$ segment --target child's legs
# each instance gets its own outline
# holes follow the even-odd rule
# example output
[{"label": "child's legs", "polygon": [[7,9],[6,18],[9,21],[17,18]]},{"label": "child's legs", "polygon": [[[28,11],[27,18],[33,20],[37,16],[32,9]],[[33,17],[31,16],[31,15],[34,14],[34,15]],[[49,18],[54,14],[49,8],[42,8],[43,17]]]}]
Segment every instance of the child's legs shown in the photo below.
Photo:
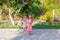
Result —
[{"label": "child's legs", "polygon": [[26,27],[23,27],[23,30],[26,31]]},{"label": "child's legs", "polygon": [[28,31],[28,34],[31,35],[31,31]]}]

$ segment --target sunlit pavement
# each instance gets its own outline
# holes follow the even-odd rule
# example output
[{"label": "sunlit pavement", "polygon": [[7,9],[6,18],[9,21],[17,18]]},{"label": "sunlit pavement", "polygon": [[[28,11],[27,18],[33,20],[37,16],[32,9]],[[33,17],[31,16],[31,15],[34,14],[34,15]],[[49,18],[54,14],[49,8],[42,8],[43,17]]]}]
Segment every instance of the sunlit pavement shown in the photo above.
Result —
[{"label": "sunlit pavement", "polygon": [[24,31],[21,29],[0,29],[0,40],[60,40],[60,30],[58,29],[33,29],[33,31],[31,35],[28,35],[26,31]]}]

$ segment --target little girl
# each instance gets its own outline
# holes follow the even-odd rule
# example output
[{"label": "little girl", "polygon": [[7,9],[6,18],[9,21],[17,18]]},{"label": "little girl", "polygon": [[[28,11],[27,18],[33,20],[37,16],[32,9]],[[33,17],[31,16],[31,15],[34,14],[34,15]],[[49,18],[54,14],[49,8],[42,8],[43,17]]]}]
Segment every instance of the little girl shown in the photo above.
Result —
[{"label": "little girl", "polygon": [[28,20],[27,27],[27,31],[29,34],[30,35],[31,35],[32,29],[32,19],[31,15],[29,15]]},{"label": "little girl", "polygon": [[22,25],[23,29],[25,29],[26,31],[27,25],[27,17],[25,16],[24,15]]}]

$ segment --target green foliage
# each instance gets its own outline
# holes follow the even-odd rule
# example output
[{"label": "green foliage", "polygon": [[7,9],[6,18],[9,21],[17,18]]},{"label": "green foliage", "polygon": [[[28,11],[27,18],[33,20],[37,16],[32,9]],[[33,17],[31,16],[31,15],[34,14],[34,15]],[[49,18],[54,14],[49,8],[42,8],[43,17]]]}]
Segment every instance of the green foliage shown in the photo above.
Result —
[{"label": "green foliage", "polygon": [[49,21],[53,18],[53,14],[51,12],[47,11],[45,15],[46,21]]},{"label": "green foliage", "polygon": [[13,28],[18,29],[22,29],[22,26],[18,25],[13,26],[11,23],[12,22],[4,22],[0,21],[0,28]]},{"label": "green foliage", "polygon": [[[23,0],[0,0],[4,7],[4,5],[7,5],[7,7],[10,7],[15,9],[15,13],[16,11],[17,10],[21,8],[20,12],[21,14],[19,15],[25,15],[23,14],[29,15],[27,14],[32,14],[34,18],[38,18],[40,15],[41,14],[45,12],[45,8],[44,10],[41,3],[41,0],[25,0],[23,3]],[[27,4],[24,4],[25,3]],[[37,16],[36,17],[36,15],[37,15]]]},{"label": "green foliage", "polygon": [[[56,9],[57,16],[58,15],[60,15],[59,12],[60,8],[59,10],[60,6],[60,0],[45,0],[46,2],[46,6],[45,10],[42,6],[42,5],[41,1],[43,0],[25,0],[23,3],[23,0],[0,0],[0,4],[2,4],[3,13],[6,13],[4,15],[8,13],[8,7],[10,7],[15,10],[11,10],[15,12],[12,13],[16,14],[14,13],[21,8],[20,12],[18,12],[20,13],[19,16],[22,17],[24,16],[22,15],[27,15],[31,14],[33,18],[37,18],[43,13],[47,13],[45,14],[46,16],[46,20],[50,20],[51,18],[50,14],[51,15],[50,13],[52,12],[48,12],[53,10],[51,9]],[[49,17],[49,18],[48,19],[48,17]],[[17,14],[18,14],[18,13],[17,13]]]},{"label": "green foliage", "polygon": [[2,15],[3,17],[8,15],[8,9],[7,5],[3,5],[2,8]]},{"label": "green foliage", "polygon": [[58,16],[57,17],[60,21],[60,8],[56,8],[58,9],[55,9],[56,14],[54,14]]},{"label": "green foliage", "polygon": [[40,19],[44,20],[48,22],[53,18],[53,14],[49,11],[47,11],[44,16],[43,14],[40,18]]},{"label": "green foliage", "polygon": [[50,10],[53,9],[59,8],[60,7],[59,3],[60,5],[60,0],[46,0],[46,9]]},{"label": "green foliage", "polygon": [[[51,24],[53,23],[49,23],[37,24],[34,25],[33,28],[38,29],[60,29],[60,22],[56,22],[56,23]],[[10,29],[11,28],[18,29],[22,29],[22,26],[18,25],[13,26],[13,24],[12,26],[10,22],[4,22],[0,21],[0,28],[6,28]],[[4,25],[3,26],[3,24],[4,24]]]},{"label": "green foliage", "polygon": [[60,29],[60,22],[56,22],[56,23],[51,24],[53,23],[49,23],[37,24],[34,25],[33,28],[38,29]]}]

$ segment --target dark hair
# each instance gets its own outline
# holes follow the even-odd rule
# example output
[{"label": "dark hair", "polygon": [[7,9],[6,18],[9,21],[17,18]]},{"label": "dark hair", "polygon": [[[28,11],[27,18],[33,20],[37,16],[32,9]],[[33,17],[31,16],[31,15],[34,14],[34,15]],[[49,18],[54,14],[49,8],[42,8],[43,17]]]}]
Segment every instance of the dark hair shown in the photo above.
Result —
[{"label": "dark hair", "polygon": [[30,15],[32,20],[32,16],[30,14],[28,17],[28,20]]},{"label": "dark hair", "polygon": [[28,17],[24,15],[22,18],[22,21],[25,17],[26,18]]}]

